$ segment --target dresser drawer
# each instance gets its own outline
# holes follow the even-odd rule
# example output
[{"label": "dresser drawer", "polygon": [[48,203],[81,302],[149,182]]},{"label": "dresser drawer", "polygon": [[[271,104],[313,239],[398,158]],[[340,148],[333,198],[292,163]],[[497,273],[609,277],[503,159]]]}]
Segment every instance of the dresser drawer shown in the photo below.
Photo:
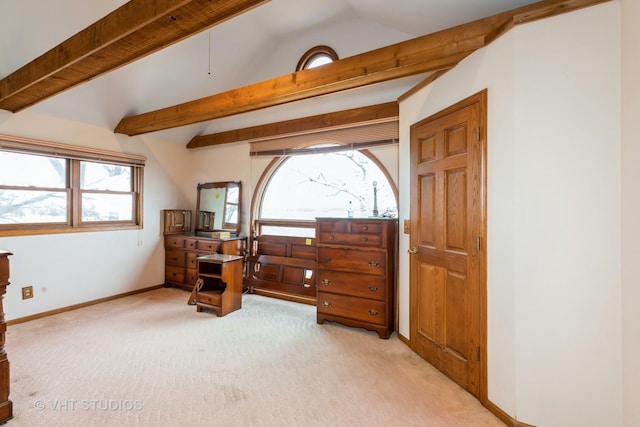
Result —
[{"label": "dresser drawer", "polygon": [[349,224],[351,223],[347,220],[341,219],[337,219],[335,220],[323,220],[320,222],[318,222],[318,228],[321,233],[333,233],[331,232],[340,233],[347,233],[350,227]]},{"label": "dresser drawer", "polygon": [[199,241],[198,240],[196,250],[211,253],[217,253],[221,245],[221,243],[217,241]]},{"label": "dresser drawer", "polygon": [[186,267],[192,269],[196,269],[197,267],[197,260],[198,254],[194,252],[187,252],[186,255]]},{"label": "dresser drawer", "polygon": [[165,238],[165,248],[184,248],[185,246],[185,240],[184,238],[168,236],[166,237]]},{"label": "dresser drawer", "polygon": [[185,275],[185,269],[183,268],[172,266],[165,266],[165,281],[169,282],[184,283]]},{"label": "dresser drawer", "polygon": [[194,286],[198,279],[197,269],[188,268],[184,271],[186,271],[186,278],[185,283],[190,286]]},{"label": "dresser drawer", "polygon": [[383,224],[378,221],[354,220],[346,220],[342,220],[322,221],[319,225],[319,231],[318,240],[321,243],[338,244],[361,246],[382,247],[383,243]]},{"label": "dresser drawer", "polygon": [[319,238],[320,242],[323,243],[339,244],[355,246],[359,246],[380,247],[382,244],[382,236],[379,234],[371,234],[345,233],[333,233],[321,232]]},{"label": "dresser drawer", "polygon": [[197,242],[199,242],[195,239],[191,238],[189,239],[185,239],[185,248],[189,250],[195,250],[197,246]]},{"label": "dresser drawer", "polygon": [[380,325],[385,325],[385,303],[380,301],[323,292],[318,292],[317,297],[317,309],[319,313],[328,314]]},{"label": "dresser drawer", "polygon": [[344,294],[353,296],[380,300],[384,300],[386,295],[386,279],[380,276],[368,275],[330,270],[319,269],[317,279],[318,292],[327,292]]},{"label": "dresser drawer", "polygon": [[171,250],[165,250],[165,266],[170,266],[185,267],[185,252],[181,251]]},{"label": "dresser drawer", "polygon": [[375,234],[379,235],[382,234],[383,224],[379,221],[354,220],[351,225],[351,233],[358,234],[366,234],[368,235]]},{"label": "dresser drawer", "polygon": [[202,304],[214,306],[218,307],[221,305],[222,297],[222,291],[203,291],[201,292],[197,292],[196,298],[196,302]]},{"label": "dresser drawer", "polygon": [[362,274],[369,274],[385,276],[386,272],[386,253],[379,251],[371,251],[351,249],[319,247],[317,263],[318,269],[328,269],[344,271],[358,272]]},{"label": "dresser drawer", "polygon": [[357,219],[336,219],[328,220],[324,219],[319,224],[319,228],[321,232],[325,231],[329,232],[346,233],[357,233],[380,234],[383,229],[383,223],[377,220]]}]

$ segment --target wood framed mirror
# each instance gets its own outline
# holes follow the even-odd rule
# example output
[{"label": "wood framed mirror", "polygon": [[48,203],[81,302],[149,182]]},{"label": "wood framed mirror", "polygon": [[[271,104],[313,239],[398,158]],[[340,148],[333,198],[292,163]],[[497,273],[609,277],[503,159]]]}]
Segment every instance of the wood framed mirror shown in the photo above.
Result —
[{"label": "wood framed mirror", "polygon": [[240,224],[241,202],[242,198],[241,189],[241,182],[237,181],[229,181],[225,182],[213,182],[198,184],[197,189],[196,223],[195,230],[196,234],[206,235],[208,233],[222,231],[230,232],[232,236],[237,236],[240,231]]}]

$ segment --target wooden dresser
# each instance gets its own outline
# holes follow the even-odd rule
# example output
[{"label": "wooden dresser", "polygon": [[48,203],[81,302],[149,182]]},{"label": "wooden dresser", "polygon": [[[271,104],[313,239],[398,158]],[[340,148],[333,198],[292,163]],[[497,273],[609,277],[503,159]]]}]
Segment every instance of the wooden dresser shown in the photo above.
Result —
[{"label": "wooden dresser", "polygon": [[176,286],[191,291],[193,288],[198,278],[197,269],[197,257],[217,253],[231,255],[239,255],[244,256],[246,250],[247,244],[245,237],[237,237],[226,239],[218,239],[193,235],[194,234],[172,234],[164,236],[165,258],[165,286]]},{"label": "wooden dresser", "polygon": [[9,399],[10,386],[9,363],[5,349],[6,324],[4,314],[2,301],[6,292],[6,288],[9,284],[9,260],[8,256],[13,254],[9,252],[0,250],[0,424],[3,424],[12,418],[12,403]]},{"label": "wooden dresser", "polygon": [[338,322],[348,326],[360,327],[377,332],[381,338],[388,338],[395,329],[396,248],[397,244],[397,220],[381,218],[316,218],[317,273],[316,277],[317,297],[317,323],[322,323],[326,320]]}]

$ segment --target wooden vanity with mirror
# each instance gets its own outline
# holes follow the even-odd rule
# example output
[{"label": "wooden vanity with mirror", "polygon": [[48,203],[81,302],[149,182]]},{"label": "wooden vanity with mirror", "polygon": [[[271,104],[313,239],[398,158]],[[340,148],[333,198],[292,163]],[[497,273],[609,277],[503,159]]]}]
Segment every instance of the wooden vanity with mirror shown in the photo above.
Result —
[{"label": "wooden vanity with mirror", "polygon": [[191,217],[191,211],[182,209],[165,210],[163,215],[165,259],[165,286],[173,286],[192,291],[198,279],[198,257],[213,254],[238,255],[245,257],[247,246],[247,239],[240,234],[241,195],[241,182],[233,181],[198,184],[197,189],[197,200],[195,216]]}]

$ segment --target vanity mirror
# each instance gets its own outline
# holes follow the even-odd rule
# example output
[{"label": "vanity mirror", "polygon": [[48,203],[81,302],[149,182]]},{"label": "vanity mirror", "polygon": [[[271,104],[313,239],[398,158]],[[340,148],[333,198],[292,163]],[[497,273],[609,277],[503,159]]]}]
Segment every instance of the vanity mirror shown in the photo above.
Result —
[{"label": "vanity mirror", "polygon": [[196,224],[195,230],[196,234],[205,235],[212,232],[229,232],[232,237],[238,235],[240,231],[241,193],[241,183],[238,181],[230,181],[226,182],[214,182],[198,184],[197,189]]}]

